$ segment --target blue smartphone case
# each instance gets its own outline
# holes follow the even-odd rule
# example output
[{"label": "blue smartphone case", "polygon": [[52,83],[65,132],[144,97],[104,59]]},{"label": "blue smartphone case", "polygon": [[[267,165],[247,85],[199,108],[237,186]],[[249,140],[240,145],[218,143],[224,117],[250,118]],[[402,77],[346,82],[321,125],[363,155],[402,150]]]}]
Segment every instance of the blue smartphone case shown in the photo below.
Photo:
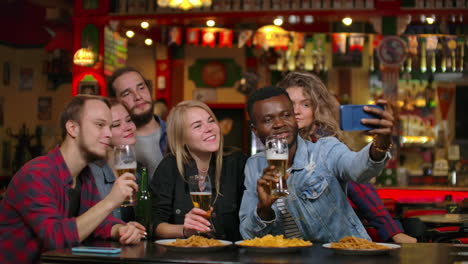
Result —
[{"label": "blue smartphone case", "polygon": [[117,254],[121,252],[121,248],[105,247],[92,247],[82,246],[80,247],[73,247],[72,249],[72,253],[83,253],[102,254]]},{"label": "blue smartphone case", "polygon": [[[345,131],[362,130],[370,130],[376,128],[373,126],[363,125],[360,120],[364,118],[370,119],[375,118],[380,118],[372,114],[368,113],[363,110],[364,105],[340,105],[340,128]],[[378,108],[383,110],[383,107],[379,105],[366,105],[368,106]]]}]

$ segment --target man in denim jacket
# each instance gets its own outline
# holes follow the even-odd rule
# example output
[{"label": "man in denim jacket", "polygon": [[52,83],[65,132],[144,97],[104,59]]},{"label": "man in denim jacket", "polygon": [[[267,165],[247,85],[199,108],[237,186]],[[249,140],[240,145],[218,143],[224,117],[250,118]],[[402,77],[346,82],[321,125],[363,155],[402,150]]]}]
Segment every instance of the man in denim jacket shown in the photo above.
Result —
[{"label": "man in denim jacket", "polygon": [[270,86],[258,90],[249,96],[247,108],[254,132],[264,144],[267,136],[272,135],[286,137],[289,145],[288,175],[287,182],[289,195],[282,200],[282,205],[269,193],[271,182],[279,182],[274,173],[274,166],[268,166],[264,151],[249,158],[245,168],[245,189],[240,210],[240,233],[246,239],[271,234],[275,235],[284,234],[288,237],[296,237],[319,242],[328,242],[337,241],[345,236],[353,236],[371,240],[347,200],[343,188],[347,180],[366,182],[375,175],[379,175],[389,157],[388,150],[391,145],[391,131],[393,124],[393,116],[390,108],[384,100],[385,110],[373,108],[365,110],[379,116],[381,119],[363,119],[362,123],[378,127],[368,132],[375,135],[374,141],[358,152],[352,152],[334,137],[323,137],[315,143],[303,140],[298,134],[298,129],[291,100],[285,91],[278,87]]}]

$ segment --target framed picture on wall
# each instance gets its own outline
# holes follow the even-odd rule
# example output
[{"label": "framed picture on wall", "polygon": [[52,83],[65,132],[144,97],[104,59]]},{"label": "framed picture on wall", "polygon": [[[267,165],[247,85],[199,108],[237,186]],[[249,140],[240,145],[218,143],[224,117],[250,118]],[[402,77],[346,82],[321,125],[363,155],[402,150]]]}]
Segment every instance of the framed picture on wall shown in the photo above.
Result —
[{"label": "framed picture on wall", "polygon": [[33,76],[34,72],[32,68],[21,68],[19,74],[19,86],[18,86],[20,91],[32,91],[33,85]]},{"label": "framed picture on wall", "polygon": [[93,82],[83,81],[79,83],[79,94],[99,95],[100,95],[99,90],[99,86],[97,82]]},{"label": "framed picture on wall", "polygon": [[51,113],[52,101],[52,97],[39,97],[38,100],[38,120],[51,120]]}]

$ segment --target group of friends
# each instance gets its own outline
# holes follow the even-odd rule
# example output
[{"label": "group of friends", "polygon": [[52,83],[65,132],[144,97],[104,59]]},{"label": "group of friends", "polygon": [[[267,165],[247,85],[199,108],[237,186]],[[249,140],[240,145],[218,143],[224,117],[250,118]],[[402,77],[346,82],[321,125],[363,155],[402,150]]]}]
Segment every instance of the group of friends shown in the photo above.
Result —
[{"label": "group of friends", "polygon": [[[380,98],[377,102],[383,109],[368,107],[364,109],[379,118],[363,119],[363,123],[377,127],[367,132],[375,138],[358,152],[352,151],[342,142],[343,136],[338,124],[339,104],[318,77],[309,73],[289,72],[278,85],[257,89],[250,94],[246,105],[252,131],[263,143],[270,134],[287,138],[289,152],[287,182],[289,195],[278,199],[270,195],[270,187],[278,180],[273,166],[268,166],[264,151],[248,157],[241,151],[223,146],[223,138],[218,121],[212,110],[203,102],[191,100],[181,102],[171,109],[166,122],[154,113],[150,83],[135,68],[125,67],[115,71],[108,81],[111,98],[83,95],[74,96],[60,115],[63,142],[47,154],[29,161],[13,177],[0,204],[0,263],[34,263],[39,261],[40,254],[43,250],[77,246],[86,239],[114,239],[123,244],[134,244],[145,238],[149,232],[137,222],[132,209],[120,206],[127,197],[138,190],[139,176],[127,172],[118,178],[113,168],[113,147],[122,144],[135,144],[138,166],[148,167],[155,235],[159,238],[185,238],[210,231],[211,224],[215,227],[217,238],[234,241],[262,236],[269,234],[300,238],[317,242],[333,242],[350,235],[371,240],[361,221],[350,204],[349,199],[370,224],[376,228],[382,240],[400,243],[415,243],[416,239],[405,234],[400,224],[392,218],[368,181],[379,174],[390,156],[393,115],[389,102]],[[214,199],[211,212],[194,207],[189,193],[187,176],[206,172],[211,179]],[[206,218],[211,213],[211,221]]]}]

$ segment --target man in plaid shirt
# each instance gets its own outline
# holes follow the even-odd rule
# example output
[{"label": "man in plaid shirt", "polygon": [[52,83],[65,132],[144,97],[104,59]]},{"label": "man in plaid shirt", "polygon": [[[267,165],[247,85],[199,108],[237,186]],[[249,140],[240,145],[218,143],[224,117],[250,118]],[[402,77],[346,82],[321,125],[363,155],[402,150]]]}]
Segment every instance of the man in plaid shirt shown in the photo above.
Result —
[{"label": "man in plaid shirt", "polygon": [[135,222],[126,223],[112,217],[111,212],[120,205],[137,187],[134,175],[127,173],[117,179],[109,195],[100,201],[94,181],[87,164],[96,160],[104,159],[110,143],[111,131],[110,133],[111,117],[110,106],[106,99],[101,97],[80,95],[74,97],[66,107],[60,118],[63,135],[63,143],[44,156],[33,159],[23,166],[12,179],[4,197],[0,204],[0,263],[34,263],[39,261],[40,254],[43,250],[76,246],[89,236],[101,239],[112,238],[117,239],[123,244],[137,243],[145,234],[145,227]]}]

